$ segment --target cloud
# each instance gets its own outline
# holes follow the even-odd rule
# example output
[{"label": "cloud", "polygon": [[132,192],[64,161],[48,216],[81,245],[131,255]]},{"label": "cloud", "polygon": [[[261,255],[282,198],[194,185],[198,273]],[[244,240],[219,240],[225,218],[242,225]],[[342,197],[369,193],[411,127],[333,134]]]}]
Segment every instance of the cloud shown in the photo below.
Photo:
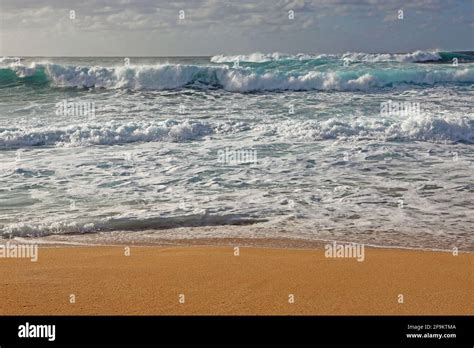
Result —
[{"label": "cloud", "polygon": [[[80,36],[98,42],[97,36],[108,42],[120,40],[125,33],[130,41],[142,36],[153,37],[165,42],[184,42],[191,47],[194,38],[211,38],[217,42],[238,48],[232,40],[240,36],[241,46],[247,50],[260,44],[266,47],[278,46],[275,40],[297,38],[285,45],[295,47],[298,41],[300,46],[310,39],[318,37],[323,48],[333,45],[338,51],[349,44],[357,44],[353,37],[358,37],[365,42],[394,34],[385,32],[386,28],[401,30],[405,27],[417,34],[429,26],[433,36],[431,40],[437,45],[434,31],[455,29],[441,24],[447,15],[450,27],[457,21],[466,28],[472,28],[473,15],[468,1],[456,0],[270,0],[82,0],[0,0],[1,31],[0,38],[11,45],[21,32],[27,39],[30,33],[60,39],[68,35],[80,45]],[[404,11],[404,21],[400,27],[396,21],[399,9]],[[71,21],[69,14],[72,9],[77,17]],[[180,11],[184,11],[185,19],[179,19]],[[289,18],[289,11],[294,11],[294,19]],[[129,42],[127,46],[137,46],[136,42]],[[337,35],[329,30],[336,27]]]},{"label": "cloud", "polygon": [[[2,0],[2,8],[5,25],[8,29],[29,26],[35,27],[62,20],[71,10],[75,11],[79,27],[84,30],[153,30],[167,28],[177,23],[179,11],[183,10],[186,16],[184,24],[201,28],[220,23],[224,26],[233,28],[255,26],[272,30],[291,27],[308,29],[314,26],[317,18],[328,16],[355,16],[366,15],[373,16],[380,12],[382,19],[391,20],[396,17],[396,10],[424,9],[430,11],[441,11],[453,6],[453,0],[413,0],[408,2],[401,0],[388,1],[364,0],[243,0],[191,0],[187,1],[149,0],[84,0],[80,1],[42,0]],[[287,15],[290,10],[295,11],[295,19],[290,22]]]}]

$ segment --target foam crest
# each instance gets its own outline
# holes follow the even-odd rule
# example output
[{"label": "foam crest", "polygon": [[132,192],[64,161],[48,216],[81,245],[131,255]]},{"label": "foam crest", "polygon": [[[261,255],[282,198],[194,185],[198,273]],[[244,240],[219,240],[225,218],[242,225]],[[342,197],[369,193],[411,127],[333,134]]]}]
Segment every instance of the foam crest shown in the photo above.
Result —
[{"label": "foam crest", "polygon": [[449,117],[445,118],[422,115],[411,115],[403,120],[366,119],[350,121],[333,118],[323,121],[307,121],[299,122],[292,120],[276,124],[259,126],[259,131],[265,134],[276,134],[287,138],[307,140],[318,140],[354,138],[378,139],[382,141],[418,141],[454,143],[458,142],[474,144],[474,120],[466,117]]},{"label": "foam crest", "polygon": [[416,62],[437,61],[443,59],[437,51],[418,51],[402,54],[398,54],[386,53],[376,54],[357,52],[347,52],[343,54],[322,54],[316,55],[299,53],[294,55],[281,53],[277,52],[273,53],[254,53],[247,55],[216,55],[210,58],[212,63],[229,63],[236,62],[263,63],[271,61],[292,60],[308,60],[331,59],[347,59],[352,61],[365,62]]},{"label": "foam crest", "polygon": [[415,51],[415,52],[403,54],[380,54],[360,53],[348,52],[340,56],[343,59],[347,59],[351,61],[366,62],[389,62],[393,61],[405,63],[410,62],[418,62],[437,61],[442,59],[439,53],[434,51]]},{"label": "foam crest", "polygon": [[387,70],[369,70],[369,72],[357,72],[335,71],[328,72],[312,71],[298,75],[273,72],[260,72],[249,69],[232,69],[225,67],[212,67],[172,64],[167,65],[111,68],[99,67],[68,67],[57,65],[47,65],[47,72],[54,85],[62,87],[109,88],[120,88],[154,90],[174,89],[189,86],[200,88],[216,87],[235,92],[269,91],[286,90],[327,90],[350,91],[358,90],[365,91],[372,88],[389,87],[399,84],[416,84],[431,85],[441,83],[474,82],[474,70],[466,68],[437,70],[420,69],[402,70],[395,69]]},{"label": "foam crest", "polygon": [[[370,91],[371,89],[388,88],[411,85],[461,84],[474,82],[474,69],[470,66],[442,66],[430,67],[423,65],[405,67],[393,66],[389,68],[370,66],[347,69],[340,64],[324,71],[304,68],[294,72],[293,68],[268,70],[249,67],[231,68],[225,65],[219,66],[209,66],[178,64],[109,67],[93,66],[70,66],[48,63],[37,63],[27,67],[22,65],[11,67],[17,78],[33,77],[26,83],[48,83],[52,86],[59,87],[120,89],[143,90],[166,90],[191,87],[201,89],[213,88],[234,92],[283,91],[308,91],[313,90],[332,91]],[[11,81],[11,73],[6,81]]]},{"label": "foam crest", "polygon": [[315,59],[320,56],[316,56],[305,54],[299,54],[293,55],[276,52],[272,53],[263,53],[257,52],[247,55],[216,55],[210,58],[211,62],[216,63],[230,63],[238,61],[241,62],[262,63],[265,62],[283,60],[296,60]]},{"label": "foam crest", "polygon": [[211,129],[206,123],[186,121],[180,122],[168,120],[161,122],[131,122],[127,123],[111,122],[100,124],[74,125],[63,128],[48,127],[31,129],[8,129],[0,130],[0,147],[13,148],[35,146],[77,146],[100,145],[109,145],[138,142],[156,142],[161,141],[180,142],[184,142],[198,138],[211,133]]}]

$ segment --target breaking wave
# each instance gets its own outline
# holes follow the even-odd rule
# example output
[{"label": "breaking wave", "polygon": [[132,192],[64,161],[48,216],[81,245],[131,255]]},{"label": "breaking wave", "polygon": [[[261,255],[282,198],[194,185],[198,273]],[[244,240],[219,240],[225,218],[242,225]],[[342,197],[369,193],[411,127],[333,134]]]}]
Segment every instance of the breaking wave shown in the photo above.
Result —
[{"label": "breaking wave", "polygon": [[66,66],[55,64],[34,64],[30,66],[16,66],[0,70],[0,86],[22,83],[47,84],[54,87],[95,88],[145,90],[165,90],[189,87],[202,89],[213,88],[234,92],[280,91],[286,90],[297,91],[322,90],[349,91],[369,91],[376,88],[391,88],[403,85],[424,85],[474,83],[474,69],[467,67],[443,67],[443,69],[436,69],[420,66],[409,68],[394,68],[386,69],[374,68],[322,71],[313,70],[300,72],[264,71],[248,67],[234,69],[227,66],[206,66],[170,64],[147,66],[115,67],[92,67]]}]

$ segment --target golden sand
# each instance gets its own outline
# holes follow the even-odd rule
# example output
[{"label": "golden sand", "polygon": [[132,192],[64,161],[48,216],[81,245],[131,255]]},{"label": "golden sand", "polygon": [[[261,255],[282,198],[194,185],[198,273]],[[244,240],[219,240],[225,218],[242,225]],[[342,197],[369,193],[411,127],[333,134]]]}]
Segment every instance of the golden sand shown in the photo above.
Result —
[{"label": "golden sand", "polygon": [[62,247],[40,248],[37,263],[26,259],[0,259],[0,314],[71,315],[107,314],[114,315],[197,314],[212,315],[218,314],[229,315],[243,314],[362,315],[378,314],[395,315],[474,314],[473,301],[473,253],[461,253],[457,256],[443,252],[366,248],[364,262],[359,262],[355,259],[325,258],[324,249],[302,250],[240,247],[240,256],[235,256],[233,247],[209,246],[163,247],[132,247],[127,257],[124,247],[100,246],[94,247]]}]

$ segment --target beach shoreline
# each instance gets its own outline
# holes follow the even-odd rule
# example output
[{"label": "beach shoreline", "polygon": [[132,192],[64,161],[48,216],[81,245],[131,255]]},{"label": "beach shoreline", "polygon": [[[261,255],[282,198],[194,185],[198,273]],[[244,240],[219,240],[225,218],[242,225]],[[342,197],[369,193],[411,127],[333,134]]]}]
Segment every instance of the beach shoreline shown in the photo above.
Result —
[{"label": "beach shoreline", "polygon": [[[123,230],[98,230],[93,232],[53,233],[38,236],[30,235],[23,236],[12,234],[10,241],[18,243],[31,243],[43,246],[156,246],[160,247],[179,246],[234,246],[238,245],[247,247],[289,249],[319,249],[330,243],[335,242],[349,244],[354,243],[373,248],[446,252],[451,253],[455,250],[462,252],[474,252],[474,244],[470,243],[470,237],[442,241],[430,240],[424,234],[420,240],[418,235],[402,228],[391,235],[386,234],[382,236],[372,232],[368,233],[346,230],[334,232],[318,230],[314,235],[305,226],[286,224],[261,223],[248,225],[186,226],[179,226],[163,229]],[[5,238],[3,243],[9,239]]]},{"label": "beach shoreline", "polygon": [[202,240],[195,244],[149,246],[121,245],[113,246],[39,245],[38,261],[32,263],[29,259],[0,258],[1,279],[0,287],[4,300],[0,304],[0,314],[5,315],[471,315],[474,311],[472,300],[472,274],[474,253],[460,251],[457,255],[447,252],[366,247],[363,260],[352,257],[327,257],[324,246],[320,244],[305,249],[287,244],[285,248],[248,246],[248,240],[229,240],[226,245],[204,245]]}]

